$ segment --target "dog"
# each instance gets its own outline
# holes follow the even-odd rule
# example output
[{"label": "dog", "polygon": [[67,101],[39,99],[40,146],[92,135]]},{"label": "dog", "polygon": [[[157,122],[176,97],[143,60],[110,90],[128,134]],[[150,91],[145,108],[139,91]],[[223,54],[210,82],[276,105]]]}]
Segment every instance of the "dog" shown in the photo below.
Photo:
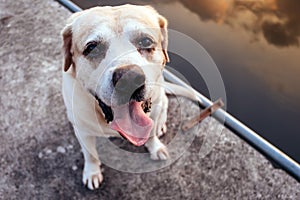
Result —
[{"label": "dog", "polygon": [[187,97],[193,100],[198,101],[194,93],[182,87],[165,82],[162,71],[169,60],[167,49],[168,43],[167,20],[150,6],[123,5],[114,7],[107,6],[103,7],[96,7],[76,13],[70,16],[62,31],[64,58],[62,73],[63,78],[62,91],[68,118],[72,124],[77,138],[81,146],[84,157],[83,182],[91,190],[98,188],[103,180],[100,167],[101,163],[96,148],[96,137],[122,136],[135,146],[145,145],[149,152],[152,159],[157,160],[166,160],[169,156],[166,146],[159,140],[160,136],[166,132],[168,101],[166,94],[167,87],[173,94]]}]

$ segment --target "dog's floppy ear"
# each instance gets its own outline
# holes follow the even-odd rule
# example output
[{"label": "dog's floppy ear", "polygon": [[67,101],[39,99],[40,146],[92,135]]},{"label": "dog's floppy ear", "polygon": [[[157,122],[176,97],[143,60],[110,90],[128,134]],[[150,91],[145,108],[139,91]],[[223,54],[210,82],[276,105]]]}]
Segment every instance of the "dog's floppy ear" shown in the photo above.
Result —
[{"label": "dog's floppy ear", "polygon": [[162,64],[165,64],[170,61],[169,58],[167,50],[168,46],[168,36],[167,25],[167,21],[163,16],[159,15],[158,19],[159,21],[159,25],[161,30],[162,36],[162,49],[164,56],[164,63]]},{"label": "dog's floppy ear", "polygon": [[71,51],[72,41],[72,24],[70,23],[66,25],[62,31],[63,42],[63,46],[64,60],[63,68],[65,72],[71,67],[72,63],[72,55]]},{"label": "dog's floppy ear", "polygon": [[[64,63],[63,68],[65,72],[68,71],[72,64],[73,66],[74,64],[72,59],[72,55],[73,56],[71,51],[72,45],[72,26],[73,22],[85,11],[80,11],[82,12],[77,12],[73,14],[68,18],[67,23],[67,24],[63,29],[61,33],[61,34],[63,38],[63,47],[64,59]],[[74,65],[73,67],[75,67]]]}]

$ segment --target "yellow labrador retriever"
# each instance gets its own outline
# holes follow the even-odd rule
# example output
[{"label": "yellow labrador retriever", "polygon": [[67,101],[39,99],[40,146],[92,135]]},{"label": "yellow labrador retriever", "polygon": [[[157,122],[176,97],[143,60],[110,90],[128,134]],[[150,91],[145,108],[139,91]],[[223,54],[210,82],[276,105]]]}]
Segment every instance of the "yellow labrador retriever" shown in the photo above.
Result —
[{"label": "yellow labrador retriever", "polygon": [[103,179],[100,167],[100,162],[95,145],[97,136],[122,136],[136,146],[145,145],[149,151],[152,159],[159,160],[164,160],[168,158],[168,152],[164,144],[157,138],[166,131],[168,100],[165,93],[165,88],[169,87],[175,93],[197,100],[194,94],[180,87],[165,82],[162,73],[164,66],[169,60],[167,52],[168,37],[167,32],[167,21],[150,6],[123,5],[115,7],[97,7],[73,14],[68,20],[62,32],[64,55],[63,78],[63,95],[68,117],[74,128],[75,133],[81,145],[85,161],[83,175],[83,182],[90,189],[98,188]]}]

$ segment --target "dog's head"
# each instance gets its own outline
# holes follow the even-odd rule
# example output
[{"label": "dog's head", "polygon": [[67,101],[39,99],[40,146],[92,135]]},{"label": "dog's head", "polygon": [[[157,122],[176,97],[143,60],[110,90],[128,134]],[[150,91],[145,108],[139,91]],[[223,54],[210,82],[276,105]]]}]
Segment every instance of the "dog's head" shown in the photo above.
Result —
[{"label": "dog's head", "polygon": [[80,81],[83,87],[98,100],[99,104],[102,109],[107,121],[111,122],[110,126],[136,145],[142,145],[147,141],[152,125],[152,121],[147,113],[150,109],[151,101],[159,98],[162,79],[162,70],[165,64],[169,60],[167,52],[167,22],[165,18],[160,15],[150,6],[144,6],[125,5],[116,7],[97,7],[73,14],[69,19],[67,25],[62,31],[63,39],[63,45],[65,56],[63,70],[68,73],[72,72],[73,76]]}]

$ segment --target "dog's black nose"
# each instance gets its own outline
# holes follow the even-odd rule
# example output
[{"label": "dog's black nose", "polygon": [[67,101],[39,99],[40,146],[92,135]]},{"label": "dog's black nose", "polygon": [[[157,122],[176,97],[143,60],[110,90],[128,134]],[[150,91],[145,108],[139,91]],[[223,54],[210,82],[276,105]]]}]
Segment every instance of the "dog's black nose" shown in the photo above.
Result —
[{"label": "dog's black nose", "polygon": [[112,79],[113,85],[117,91],[121,92],[125,92],[128,93],[133,92],[137,89],[145,84],[145,75],[141,68],[136,65],[128,65],[116,69],[113,73],[113,75]]}]

